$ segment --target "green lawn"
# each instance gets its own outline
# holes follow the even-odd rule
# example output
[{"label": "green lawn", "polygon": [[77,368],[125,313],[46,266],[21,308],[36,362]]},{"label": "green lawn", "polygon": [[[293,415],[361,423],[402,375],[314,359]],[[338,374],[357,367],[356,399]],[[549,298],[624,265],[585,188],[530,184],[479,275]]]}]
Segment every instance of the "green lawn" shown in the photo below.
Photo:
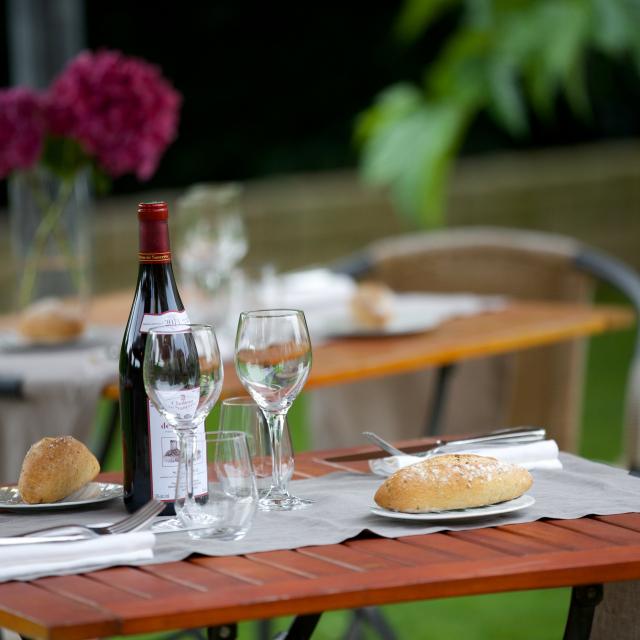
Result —
[{"label": "green lawn", "polygon": [[[463,637],[467,640],[538,640],[561,638],[570,594],[568,589],[546,590],[448,599],[389,606],[382,609],[397,632],[398,638],[441,640]],[[581,453],[590,458],[607,461],[617,461],[621,458],[624,385],[633,343],[633,331],[625,331],[597,337],[590,341],[588,372],[584,397],[584,416]],[[349,622],[349,612],[341,611],[324,614],[313,640],[333,640],[341,637]],[[300,398],[292,409],[289,420],[296,450],[307,449],[308,439],[306,429],[304,398]],[[245,640],[255,637],[253,623],[245,623],[240,626],[240,639]],[[109,462],[110,468],[120,468],[120,450],[115,447]],[[283,628],[288,620],[279,620],[274,623],[274,628]],[[210,418],[210,427],[218,420],[215,412]],[[600,298],[607,301],[611,299],[609,294],[603,293]],[[364,638],[376,638],[376,635],[367,631]]]}]

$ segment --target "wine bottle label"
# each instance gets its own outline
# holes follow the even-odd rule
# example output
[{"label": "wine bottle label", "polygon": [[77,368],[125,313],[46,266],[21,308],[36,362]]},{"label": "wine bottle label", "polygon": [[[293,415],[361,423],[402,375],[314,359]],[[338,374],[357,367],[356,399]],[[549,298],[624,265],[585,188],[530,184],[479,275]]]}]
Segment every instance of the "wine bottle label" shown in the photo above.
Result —
[{"label": "wine bottle label", "polygon": [[162,326],[174,325],[189,324],[189,318],[186,311],[167,311],[159,314],[154,314],[148,313],[143,316],[140,328],[140,333],[147,333],[150,329]]},{"label": "wine bottle label", "polygon": [[[180,454],[178,446],[178,438],[174,429],[156,409],[148,399],[148,405],[151,478],[151,487],[153,498],[164,501],[173,501],[175,497],[177,472]],[[207,476],[204,419],[197,427],[198,445],[194,462],[194,495],[199,496],[207,493]]]},{"label": "wine bottle label", "polygon": [[177,391],[173,390],[156,390],[155,392],[164,409],[175,415],[179,420],[191,420],[197,410],[200,399],[200,387],[195,387],[197,388]]}]

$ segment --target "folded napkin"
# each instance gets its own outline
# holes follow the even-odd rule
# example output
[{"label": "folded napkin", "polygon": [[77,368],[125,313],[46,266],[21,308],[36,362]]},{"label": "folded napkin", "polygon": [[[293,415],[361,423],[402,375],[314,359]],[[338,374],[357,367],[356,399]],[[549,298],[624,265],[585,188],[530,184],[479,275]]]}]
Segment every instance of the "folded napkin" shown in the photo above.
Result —
[{"label": "folded napkin", "polygon": [[267,298],[267,302],[276,304],[283,307],[302,309],[306,312],[318,307],[322,308],[328,305],[348,304],[357,287],[353,279],[346,275],[333,272],[324,268],[315,268],[306,270],[286,273],[274,278],[273,282],[268,282],[263,288],[262,295]]},{"label": "folded napkin", "polygon": [[[465,448],[454,446],[435,455],[443,455],[451,453],[470,454],[493,457],[503,462],[517,464],[527,469],[562,470],[562,464],[559,459],[559,452],[557,444],[553,439],[529,443],[508,445],[480,445],[473,447]],[[404,455],[371,460],[369,464],[372,472],[378,475],[387,476],[402,468],[416,463],[426,459],[418,456]]]},{"label": "folded napkin", "polygon": [[118,565],[133,563],[152,559],[155,536],[152,532],[134,532],[133,533],[106,535],[81,541],[57,542],[6,546],[0,546],[0,582],[11,580],[23,580],[50,575],[59,575],[83,572]]}]

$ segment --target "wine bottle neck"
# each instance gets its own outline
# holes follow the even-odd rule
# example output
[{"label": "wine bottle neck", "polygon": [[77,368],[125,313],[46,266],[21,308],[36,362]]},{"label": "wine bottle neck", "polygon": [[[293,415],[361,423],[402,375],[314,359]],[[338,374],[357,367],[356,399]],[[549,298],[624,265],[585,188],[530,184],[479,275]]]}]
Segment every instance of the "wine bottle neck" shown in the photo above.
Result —
[{"label": "wine bottle neck", "polygon": [[171,256],[168,225],[166,220],[141,220],[139,226],[139,260],[140,264],[166,264],[171,262]]}]

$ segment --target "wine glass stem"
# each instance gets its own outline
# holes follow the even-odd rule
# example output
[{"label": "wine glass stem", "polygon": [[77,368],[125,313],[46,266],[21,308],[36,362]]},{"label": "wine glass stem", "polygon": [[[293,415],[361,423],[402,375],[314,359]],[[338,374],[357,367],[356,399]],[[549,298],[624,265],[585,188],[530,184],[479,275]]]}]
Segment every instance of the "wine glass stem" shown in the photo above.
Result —
[{"label": "wine glass stem", "polygon": [[270,435],[272,459],[272,484],[271,491],[284,495],[288,495],[288,490],[285,484],[282,468],[282,440],[285,421],[286,413],[269,413],[265,412]]},{"label": "wine glass stem", "polygon": [[194,503],[194,462],[197,445],[197,439],[194,437],[187,437],[187,432],[179,429],[178,433],[179,441],[179,445],[185,468],[185,479],[186,483],[185,490],[185,508],[188,510]]}]

